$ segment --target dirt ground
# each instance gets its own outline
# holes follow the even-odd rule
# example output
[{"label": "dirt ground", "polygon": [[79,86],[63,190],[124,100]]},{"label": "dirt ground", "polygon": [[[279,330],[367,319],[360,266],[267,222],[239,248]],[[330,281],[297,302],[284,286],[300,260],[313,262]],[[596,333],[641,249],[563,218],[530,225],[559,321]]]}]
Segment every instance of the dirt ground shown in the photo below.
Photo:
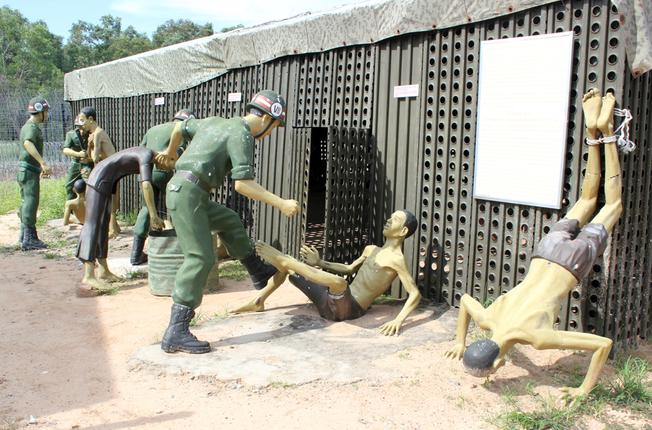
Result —
[{"label": "dirt ground", "polygon": [[[71,429],[174,429],[253,428],[368,429],[492,429],[491,418],[511,408],[508,397],[525,409],[538,406],[541,399],[559,396],[562,385],[587,368],[590,356],[563,351],[539,351],[519,346],[503,369],[487,381],[464,374],[461,363],[445,359],[442,354],[452,345],[455,310],[440,311],[427,304],[409,318],[401,336],[419,338],[410,342],[387,340],[377,333],[377,327],[397,314],[400,305],[378,305],[357,323],[325,323],[297,290],[283,287],[268,300],[269,313],[232,317],[225,316],[225,310],[245,301],[253,294],[249,283],[224,280],[218,292],[206,295],[199,312],[207,318],[193,329],[214,343],[214,358],[234,357],[230,349],[240,347],[217,334],[222,327],[237,327],[238,321],[249,324],[247,342],[251,360],[264,360],[276,340],[252,335],[268,318],[302,318],[324,325],[324,335],[352,341],[352,329],[365,332],[357,347],[369,348],[370,353],[360,355],[357,366],[377,371],[342,380],[329,375],[295,384],[285,378],[252,383],[246,377],[220,376],[218,372],[184,371],[183,365],[174,372],[162,365],[135,358],[148,351],[161,361],[177,359],[181,354],[167,357],[156,349],[169,318],[170,299],[152,296],[144,279],[124,283],[117,294],[87,298],[77,297],[75,293],[81,274],[81,265],[71,256],[77,231],[54,227],[40,229],[41,236],[63,245],[60,250],[25,253],[8,248],[16,243],[18,223],[15,214],[0,216],[0,347],[0,428]],[[596,429],[611,428],[614,422],[624,428],[652,428],[652,422],[643,416],[608,408],[599,417],[584,417],[579,424]],[[305,372],[336,366],[346,345],[340,342],[337,350],[314,353],[305,360],[276,361],[275,366],[290,365]],[[127,256],[131,238],[128,230],[111,244],[111,258]],[[285,349],[288,355],[303,354],[298,341]],[[650,359],[652,351],[648,344],[637,353]],[[248,370],[246,359],[239,368],[246,375]],[[609,365],[602,376],[607,377],[614,371]],[[292,338],[293,332],[285,332],[285,339]]]}]

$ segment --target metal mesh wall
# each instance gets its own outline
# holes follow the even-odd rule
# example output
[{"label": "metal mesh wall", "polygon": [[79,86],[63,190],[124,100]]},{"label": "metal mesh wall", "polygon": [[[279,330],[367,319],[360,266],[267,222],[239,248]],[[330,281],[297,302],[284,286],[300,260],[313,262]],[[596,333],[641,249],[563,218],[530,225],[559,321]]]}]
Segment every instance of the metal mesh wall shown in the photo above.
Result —
[{"label": "metal mesh wall", "polygon": [[[426,126],[422,182],[422,234],[420,238],[419,278],[421,287],[430,297],[440,298],[456,306],[464,293],[469,293],[481,302],[489,303],[524,279],[533,248],[541,238],[578,198],[586,158],[586,149],[583,144],[583,121],[580,107],[582,94],[590,87],[613,91],[618,100],[622,100],[622,87],[625,74],[624,57],[617,12],[604,1],[577,0],[566,4],[558,3],[489,21],[433,33],[428,42],[426,113]],[[562,31],[574,31],[574,55],[569,115],[568,140],[562,210],[558,211],[526,206],[472,199],[478,59],[480,42],[484,40],[542,34]],[[560,314],[560,327],[601,333],[606,293],[603,265],[599,260],[590,277],[572,291]]]}]

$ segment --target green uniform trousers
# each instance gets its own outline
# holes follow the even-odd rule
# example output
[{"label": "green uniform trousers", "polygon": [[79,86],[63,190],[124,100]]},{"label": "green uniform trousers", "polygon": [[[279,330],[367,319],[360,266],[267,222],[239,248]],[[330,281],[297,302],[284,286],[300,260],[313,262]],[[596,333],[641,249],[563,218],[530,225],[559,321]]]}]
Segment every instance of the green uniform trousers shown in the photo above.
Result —
[{"label": "green uniform trousers", "polygon": [[[160,192],[165,189],[166,186],[173,174],[170,172],[162,171],[157,169],[153,169],[152,176],[152,185],[156,207],[158,206],[160,197]],[[142,239],[147,238],[150,226],[149,211],[144,203],[138,214],[134,229],[134,235]]]},{"label": "green uniform trousers", "polygon": [[18,170],[17,179],[20,189],[21,202],[18,214],[22,224],[25,226],[35,228],[37,217],[37,212],[39,203],[40,191],[40,173],[22,168]]},{"label": "green uniform trousers", "polygon": [[253,246],[237,213],[215,202],[209,200],[209,194],[198,186],[179,177],[173,177],[167,186],[166,205],[177,235],[181,249],[184,255],[184,261],[176,275],[172,298],[175,303],[185,305],[194,309],[200,305],[205,285],[210,271],[215,263],[214,246],[211,232],[217,232],[222,242],[232,257],[241,259],[253,253]]},{"label": "green uniform trousers", "polygon": [[79,162],[72,161],[70,165],[67,172],[65,179],[65,188],[68,201],[76,198],[76,195],[73,190],[73,186],[76,180],[81,179],[81,166]]}]

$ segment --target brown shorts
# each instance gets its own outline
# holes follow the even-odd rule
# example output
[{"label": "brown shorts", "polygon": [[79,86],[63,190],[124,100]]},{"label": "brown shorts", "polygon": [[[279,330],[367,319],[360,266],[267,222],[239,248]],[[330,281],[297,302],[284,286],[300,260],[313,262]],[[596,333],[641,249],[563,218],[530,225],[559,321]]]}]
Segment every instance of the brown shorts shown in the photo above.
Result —
[{"label": "brown shorts", "polygon": [[332,321],[341,321],[355,319],[365,314],[365,310],[361,308],[352,295],[348,286],[343,294],[339,295],[332,295],[326,287],[310,281],[299,275],[289,275],[290,282],[302,291],[316,306],[319,312],[322,317]]},{"label": "brown shorts", "polygon": [[560,265],[570,272],[580,281],[588,275],[595,261],[604,251],[607,245],[608,233],[603,224],[588,224],[580,229],[578,220],[564,218],[552,226],[550,232],[537,245],[533,258],[542,258]]}]

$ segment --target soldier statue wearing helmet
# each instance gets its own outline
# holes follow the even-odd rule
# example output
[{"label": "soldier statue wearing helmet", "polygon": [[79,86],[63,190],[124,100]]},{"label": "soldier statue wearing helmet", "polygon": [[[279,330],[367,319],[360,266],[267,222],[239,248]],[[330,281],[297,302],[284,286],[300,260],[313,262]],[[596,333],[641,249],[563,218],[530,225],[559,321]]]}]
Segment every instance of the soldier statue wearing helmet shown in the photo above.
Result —
[{"label": "soldier statue wearing helmet", "polygon": [[[194,309],[201,303],[204,286],[215,259],[211,232],[217,232],[222,242],[231,256],[240,260],[249,273],[256,288],[263,288],[269,279],[277,273],[275,268],[262,262],[254,248],[237,213],[211,200],[210,195],[211,189],[221,186],[228,173],[234,182],[234,190],[247,197],[272,205],[289,217],[298,214],[299,206],[297,201],[280,197],[266,190],[254,180],[254,139],[261,140],[270,135],[276,127],[285,125],[286,113],[286,101],[274,91],[265,90],[256,94],[247,106],[246,116],[227,119],[216,117],[201,119],[190,119],[177,123],[172,132],[166,155],[176,163],[176,173],[168,183],[166,191],[166,205],[184,255],[184,261],[176,276],[170,322],[162,341],[161,348],[167,352],[182,351],[192,353],[204,353],[211,350],[208,342],[198,340],[189,330],[189,324],[194,314]],[[184,153],[176,160],[176,151],[183,139],[193,140]]]},{"label": "soldier statue wearing helmet", "polygon": [[[177,122],[195,118],[194,113],[189,109],[180,109],[173,117],[173,121],[157,125],[149,129],[144,136],[140,145],[158,153],[166,151],[169,146],[171,134],[174,127]],[[134,227],[134,234],[132,250],[130,261],[132,265],[140,265],[147,262],[147,255],[143,252],[145,241],[147,237],[150,226],[150,221],[149,212],[147,205],[143,205],[138,215],[136,223]],[[164,170],[154,167],[152,174],[152,185],[156,206],[158,206],[160,191],[165,190],[166,185],[172,177],[172,170]],[[189,140],[183,139],[175,155],[180,156],[188,144]]]},{"label": "soldier statue wearing helmet", "polygon": [[19,158],[19,168],[17,176],[17,180],[20,188],[21,202],[18,214],[21,221],[20,236],[19,240],[22,250],[44,249],[48,247],[38,237],[36,229],[36,221],[39,202],[40,184],[40,176],[48,177],[51,170],[43,158],[43,138],[40,125],[47,121],[49,116],[49,104],[42,96],[36,96],[29,101],[27,109],[30,117],[21,129],[20,136],[21,144]]},{"label": "soldier statue wearing helmet", "polygon": [[63,147],[63,154],[71,158],[71,162],[66,175],[65,185],[67,200],[72,200],[76,198],[73,188],[74,183],[83,177],[87,178],[93,166],[88,149],[88,133],[81,128],[82,124],[79,115],[74,120],[74,129],[67,132]]}]

